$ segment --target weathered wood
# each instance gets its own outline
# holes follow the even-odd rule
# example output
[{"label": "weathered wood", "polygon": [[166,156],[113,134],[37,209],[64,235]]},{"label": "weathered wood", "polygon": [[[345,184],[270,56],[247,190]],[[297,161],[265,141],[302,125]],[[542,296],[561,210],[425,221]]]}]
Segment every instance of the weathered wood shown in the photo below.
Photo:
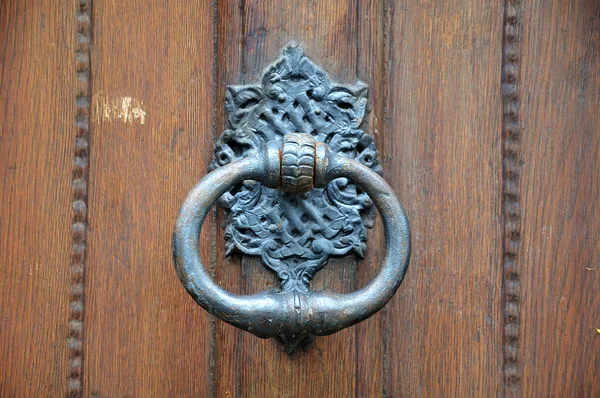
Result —
[{"label": "weathered wood", "polygon": [[[383,96],[385,83],[384,78],[384,18],[385,10],[383,1],[358,1],[357,35],[358,39],[357,62],[357,77],[369,84],[371,113],[366,122],[369,131],[374,137],[380,153],[382,164],[385,152],[383,147],[384,127],[384,105]],[[385,356],[384,332],[383,324],[386,309],[355,326],[357,343],[356,362],[356,397],[369,397],[382,396],[384,392],[383,367]],[[380,214],[375,218],[375,228],[369,232],[368,248],[364,260],[358,262],[356,289],[362,288],[374,277],[385,254],[384,239]]]},{"label": "weathered wood", "polygon": [[[0,396],[337,396],[600,396],[600,298],[596,291],[600,274],[598,205],[600,198],[600,7],[594,0],[485,2],[470,0],[400,2],[363,0],[304,2],[191,2],[181,3],[96,1],[91,12],[88,1],[45,3],[7,0],[0,3],[0,350]],[[298,41],[332,79],[348,83],[359,79],[369,84],[372,113],[366,122],[380,149],[385,175],[406,208],[413,232],[413,254],[406,280],[383,313],[332,336],[318,338],[311,350],[288,356],[277,341],[260,339],[211,317],[186,294],[172,268],[171,235],[176,214],[187,192],[207,171],[216,135],[228,127],[224,107],[226,84],[253,83],[290,40]],[[221,286],[237,294],[254,293],[279,283],[255,258],[224,257],[222,213],[213,212],[202,230],[201,254]],[[375,273],[383,254],[383,233],[379,220],[371,232],[366,260],[335,259],[313,280],[313,288],[349,292],[365,285]]]},{"label": "weathered wood", "polygon": [[600,295],[600,138],[600,5],[597,1],[583,0],[566,2],[555,0],[551,2],[535,1],[523,8],[522,29],[522,59],[520,80],[522,97],[521,114],[523,129],[520,141],[523,165],[520,185],[522,224],[520,230],[521,247],[518,267],[521,283],[520,353],[523,365],[522,396],[559,396],[600,397]]},{"label": "weathered wood", "polygon": [[468,1],[390,2],[386,51],[385,98],[385,133],[382,148],[384,152],[386,177],[405,206],[411,224],[413,248],[410,267],[405,281],[388,307],[386,330],[386,388],[389,396],[498,396],[502,393],[501,230],[500,225],[501,206],[500,197],[502,165],[500,142],[502,124],[500,78],[503,4]]},{"label": "weathered wood", "polygon": [[[243,55],[241,50],[243,45],[242,34],[243,25],[239,5],[235,2],[217,2],[217,12],[216,16],[217,34],[216,39],[217,49],[216,60],[217,64],[216,107],[217,116],[216,135],[229,128],[225,107],[226,85],[241,84],[243,77],[242,63]],[[234,327],[216,318],[214,334],[214,374],[215,397],[239,397],[239,350],[241,331]],[[216,282],[226,290],[236,294],[242,294],[242,268],[239,256],[225,257],[224,234],[224,227],[226,218],[222,211],[219,207],[214,245],[215,249],[214,265]],[[214,149],[214,143],[209,146]]]},{"label": "weathered wood", "polygon": [[[213,9],[209,1],[166,3],[94,1],[94,42],[91,56],[93,81],[89,216],[89,254],[86,284],[85,361],[84,396],[208,396],[210,392],[211,321],[209,316],[185,292],[173,269],[171,239],[176,213],[186,194],[206,172],[212,150],[214,117]],[[203,230],[201,251],[204,259],[210,259],[210,220]]]},{"label": "weathered wood", "polygon": [[52,1],[41,2],[8,0],[0,2],[0,366],[0,396],[63,396],[67,388],[71,352],[67,344],[68,333],[72,214],[71,207],[72,197],[71,180],[74,166],[73,147],[75,140],[75,94],[76,90],[75,49],[76,9],[71,2]]}]

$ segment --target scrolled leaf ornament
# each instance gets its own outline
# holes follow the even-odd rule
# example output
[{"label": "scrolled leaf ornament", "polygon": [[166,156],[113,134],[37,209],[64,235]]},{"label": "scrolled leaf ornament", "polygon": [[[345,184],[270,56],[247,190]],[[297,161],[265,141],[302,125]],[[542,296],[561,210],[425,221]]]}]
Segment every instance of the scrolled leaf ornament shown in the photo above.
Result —
[{"label": "scrolled leaf ornament", "polygon": [[[245,181],[221,197],[219,203],[227,211],[227,222],[225,234],[227,255],[237,251],[247,255],[260,256],[264,265],[279,276],[283,291],[308,292],[311,277],[326,264],[330,256],[344,256],[351,252],[362,258],[366,249],[367,233],[366,228],[372,227],[375,211],[372,200],[345,177],[332,181],[327,187],[314,189],[310,186],[287,187],[283,179],[284,190],[271,189],[252,181]],[[227,88],[226,107],[231,128],[223,132],[217,142],[211,167],[214,169],[255,154],[269,142],[281,143],[286,134],[299,132],[312,135],[316,141],[327,143],[332,151],[356,160],[381,175],[382,171],[373,137],[360,128],[366,110],[368,87],[360,81],[350,86],[332,83],[325,72],[305,56],[302,48],[295,44],[290,44],[283,50],[283,56],[266,69],[260,85],[232,86]],[[295,150],[282,156],[283,167],[293,167],[299,174],[312,172],[311,157],[305,156],[294,160]],[[290,178],[290,184],[306,184],[309,178]],[[309,152],[315,149],[300,141],[297,147]]]}]

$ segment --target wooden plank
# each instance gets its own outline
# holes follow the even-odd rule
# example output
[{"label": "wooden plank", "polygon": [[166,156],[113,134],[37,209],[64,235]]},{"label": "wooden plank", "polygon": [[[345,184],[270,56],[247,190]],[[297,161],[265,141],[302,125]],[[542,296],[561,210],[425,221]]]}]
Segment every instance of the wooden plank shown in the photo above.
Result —
[{"label": "wooden plank", "polygon": [[[216,84],[217,135],[230,127],[225,107],[226,89],[227,85],[241,84],[243,77],[242,65],[243,61],[242,48],[243,44],[242,33],[243,29],[242,16],[237,2],[217,2],[217,35],[215,39],[217,47],[217,75]],[[239,348],[241,332],[240,330],[216,318],[214,333],[214,374],[215,396],[220,397],[239,397]],[[219,207],[216,232],[214,265],[217,283],[226,290],[240,295],[242,291],[242,268],[239,254],[225,258],[224,233],[224,228],[226,220],[223,210]],[[215,148],[213,143],[210,148]]]},{"label": "wooden plank", "polygon": [[[384,130],[384,104],[383,97],[385,81],[384,76],[384,20],[385,9],[383,1],[358,1],[358,26],[357,75],[359,79],[369,84],[371,114],[367,121],[367,129],[374,137],[381,155],[385,153],[383,146]],[[357,325],[355,329],[357,334],[356,339],[357,343],[356,362],[357,374],[356,397],[378,397],[384,395],[383,365],[385,352],[383,323],[386,309],[381,312]],[[384,237],[381,222],[381,217],[377,215],[374,229],[369,232],[368,249],[364,259],[358,263],[356,289],[362,288],[374,277],[385,254]]]},{"label": "wooden plank", "polygon": [[70,366],[67,345],[68,332],[71,236],[71,177],[73,170],[73,146],[75,138],[75,89],[76,84],[75,55],[76,8],[72,2],[51,1],[43,2],[6,0],[0,4],[0,315],[0,396],[63,396],[66,392]]},{"label": "wooden plank", "polygon": [[[369,66],[378,63],[372,57],[379,53],[376,48],[383,45],[381,26],[377,20],[368,25],[363,17],[359,34],[359,9],[370,15],[382,15],[382,3],[349,1],[329,1],[314,3],[299,3],[279,2],[267,4],[247,0],[240,8],[219,5],[218,32],[225,34],[231,48],[219,53],[219,69],[225,69],[226,84],[252,83],[258,80],[264,68],[279,56],[285,44],[293,40],[299,42],[305,49],[308,56],[327,70],[331,78],[343,82],[354,82],[359,77],[358,70],[363,67],[367,69],[359,74],[371,87],[372,96],[378,96],[379,81],[369,81],[379,76]],[[222,328],[217,320],[215,351],[215,379],[217,396],[348,396],[373,391],[382,392],[382,342],[381,315],[360,328],[353,328],[326,338],[320,338],[308,352],[299,352],[290,358],[283,351],[280,342],[261,340],[245,332],[231,331],[226,336],[227,324]],[[344,260],[331,260],[326,269],[320,272],[312,283],[313,287],[346,292],[352,291],[373,274],[377,262],[373,257],[359,264],[360,274],[352,258]],[[256,259],[244,259],[241,293],[256,292],[276,283],[272,275],[263,269]],[[222,265],[222,251],[217,250],[217,276],[221,284],[236,264],[229,262]],[[381,242],[377,232],[371,231],[369,248],[372,252]],[[369,378],[363,387],[357,388],[357,375]],[[236,282],[241,276],[236,272],[229,276]],[[360,349],[360,359],[358,347],[375,347],[373,351]],[[220,237],[216,247],[224,245]],[[227,125],[219,123],[219,128],[224,129]],[[237,59],[235,52],[243,56]],[[359,47],[363,52],[359,58]],[[224,85],[216,90],[226,89]],[[237,290],[229,283],[231,290]],[[220,349],[226,350],[223,356]]]},{"label": "wooden plank", "polygon": [[[174,271],[171,252],[171,237],[177,212],[186,194],[207,171],[212,149],[214,116],[214,12],[210,2],[198,1],[179,3],[137,1],[129,2],[105,1],[94,3],[94,39],[91,70],[93,82],[89,216],[89,256],[86,283],[85,396],[208,396],[210,392],[211,321],[209,316],[185,292]],[[210,259],[212,225],[204,225],[201,250],[204,260]]]},{"label": "wooden plank", "polygon": [[503,6],[498,2],[489,3],[471,0],[390,2],[386,51],[388,59],[385,77],[385,122],[384,149],[386,177],[405,206],[411,224],[413,249],[407,277],[389,306],[386,327],[386,388],[388,396],[499,396],[502,391],[501,233],[500,223],[501,207],[500,198],[502,167],[500,141],[502,124],[500,78]]},{"label": "wooden plank", "polygon": [[522,396],[563,396],[600,397],[600,312],[600,212],[600,71],[600,6],[598,2],[584,0],[565,2],[556,0],[551,2],[535,1],[523,8],[521,85],[523,133],[520,141],[523,164],[521,183],[521,249],[519,253],[522,303],[521,307],[520,348],[523,366]]}]

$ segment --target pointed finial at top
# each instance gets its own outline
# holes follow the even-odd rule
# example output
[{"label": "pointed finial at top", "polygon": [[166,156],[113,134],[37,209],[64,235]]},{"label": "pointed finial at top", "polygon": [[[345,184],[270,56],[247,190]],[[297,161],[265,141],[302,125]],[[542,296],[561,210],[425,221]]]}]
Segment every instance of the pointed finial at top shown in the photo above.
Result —
[{"label": "pointed finial at top", "polygon": [[298,57],[299,58],[303,56],[304,55],[304,51],[302,47],[296,42],[295,41],[291,41],[284,47],[283,51],[283,55],[286,56]]}]

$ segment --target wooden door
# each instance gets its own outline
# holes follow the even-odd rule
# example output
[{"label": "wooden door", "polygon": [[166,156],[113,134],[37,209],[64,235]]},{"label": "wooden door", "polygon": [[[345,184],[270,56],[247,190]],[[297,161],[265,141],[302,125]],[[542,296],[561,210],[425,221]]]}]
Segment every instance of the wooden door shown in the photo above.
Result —
[{"label": "wooden door", "polygon": [[[600,3],[594,0],[302,1],[223,1],[3,0],[0,11],[0,396],[144,397],[148,396],[285,397],[450,396],[600,397],[600,97]],[[406,209],[412,228],[412,258],[405,282],[385,309],[368,320],[332,336],[319,338],[310,350],[288,356],[277,341],[260,339],[211,317],[186,294],[172,267],[171,236],[177,211],[185,195],[207,171],[216,137],[228,126],[224,106],[226,85],[254,82],[291,39],[301,43],[309,56],[339,82],[365,81],[370,87],[370,114],[364,124],[376,139],[386,177]],[[235,293],[255,293],[276,281],[254,258],[224,257],[222,211],[214,211],[203,227],[201,253],[219,284]],[[333,260],[314,282],[315,287],[349,293],[372,278],[384,253],[380,221],[370,232],[367,259],[357,262],[353,257]]]}]

